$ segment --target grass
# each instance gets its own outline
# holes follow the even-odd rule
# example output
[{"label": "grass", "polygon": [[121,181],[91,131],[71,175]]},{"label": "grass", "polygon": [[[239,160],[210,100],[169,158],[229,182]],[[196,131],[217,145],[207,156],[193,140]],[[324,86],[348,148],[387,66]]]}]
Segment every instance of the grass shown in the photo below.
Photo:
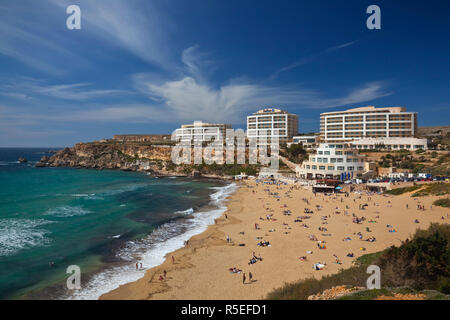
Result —
[{"label": "grass", "polygon": [[390,190],[385,191],[385,194],[395,195],[399,195],[410,192],[415,191],[423,187],[423,185],[414,185],[414,186],[398,188]]},{"label": "grass", "polygon": [[413,194],[412,193],[412,197],[417,197],[433,195],[439,196],[449,194],[450,192],[450,184],[441,182],[442,183],[435,183],[423,185],[422,186],[421,190]]},{"label": "grass", "polygon": [[[267,298],[273,300],[305,300],[311,295],[319,293],[336,286],[347,285],[365,287],[368,276],[366,272],[368,266],[373,264],[379,266],[381,270],[381,279],[383,288],[379,290],[366,290],[352,294],[342,299],[373,299],[380,295],[389,295],[391,291],[401,293],[411,293],[407,290],[432,290],[441,291],[445,294],[450,294],[450,224],[433,224],[426,230],[417,230],[412,238],[403,242],[400,247],[393,246],[383,251],[362,256],[356,260],[354,266],[347,269],[342,269],[335,274],[325,276],[319,280],[310,278],[292,283],[287,283],[282,287],[275,290],[268,294]],[[433,296],[438,297],[440,293],[438,292]],[[399,289],[406,286],[410,289]]]},{"label": "grass", "polygon": [[445,198],[443,199],[439,199],[434,201],[433,204],[433,205],[438,206],[449,208],[450,206],[450,198]]}]

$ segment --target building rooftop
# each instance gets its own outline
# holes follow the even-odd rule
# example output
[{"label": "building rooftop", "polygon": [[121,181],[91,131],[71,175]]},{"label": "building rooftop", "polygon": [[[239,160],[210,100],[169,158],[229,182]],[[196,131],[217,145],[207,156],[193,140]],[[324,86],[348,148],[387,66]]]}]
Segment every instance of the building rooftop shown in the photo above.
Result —
[{"label": "building rooftop", "polygon": [[272,108],[267,108],[259,110],[257,112],[253,113],[253,115],[270,114],[288,114],[288,112],[280,109]]},{"label": "building rooftop", "polygon": [[325,112],[320,114],[336,114],[347,113],[368,112],[384,112],[395,113],[406,112],[406,108],[404,107],[399,106],[393,107],[380,107],[378,108],[374,106],[368,106],[364,107],[361,107],[349,109],[343,111]]}]

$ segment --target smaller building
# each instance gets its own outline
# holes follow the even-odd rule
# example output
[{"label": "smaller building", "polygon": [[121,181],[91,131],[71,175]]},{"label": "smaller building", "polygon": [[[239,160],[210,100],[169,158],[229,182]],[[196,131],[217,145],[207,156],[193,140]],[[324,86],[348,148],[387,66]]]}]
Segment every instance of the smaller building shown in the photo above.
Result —
[{"label": "smaller building", "polygon": [[351,144],[354,148],[362,150],[372,150],[376,149],[385,150],[416,150],[420,149],[427,150],[428,148],[428,140],[411,137],[405,137],[401,138],[399,137],[397,138],[362,138],[351,142]]},{"label": "smaller building", "polygon": [[297,177],[307,179],[317,179],[322,178],[337,179],[342,181],[363,176],[371,171],[368,162],[366,162],[364,155],[360,155],[357,150],[352,149],[344,144],[320,144],[316,151],[316,154],[310,156],[308,161],[304,161],[301,166],[296,167],[296,173]]}]

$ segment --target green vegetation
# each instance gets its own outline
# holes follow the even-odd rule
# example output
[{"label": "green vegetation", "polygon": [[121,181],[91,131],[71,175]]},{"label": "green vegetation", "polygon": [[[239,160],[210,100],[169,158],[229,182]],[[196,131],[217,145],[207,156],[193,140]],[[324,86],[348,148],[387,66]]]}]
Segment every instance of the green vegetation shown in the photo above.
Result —
[{"label": "green vegetation", "polygon": [[[357,299],[372,299],[380,295],[392,295],[392,292],[417,292],[417,290],[437,290],[450,295],[450,225],[431,224],[427,230],[417,230],[412,239],[404,241],[399,247],[393,246],[383,251],[372,254],[365,255],[357,259],[354,266],[348,269],[342,269],[336,274],[325,276],[319,280],[312,278],[288,284],[270,293],[267,298],[274,300],[297,300],[306,299],[311,295],[319,293],[336,286],[345,285],[365,287],[368,276],[366,272],[368,266],[373,264],[379,266],[381,270],[381,279],[383,288],[379,290],[367,290],[353,294],[349,297],[343,297],[342,299],[350,298]],[[438,292],[428,294],[427,299],[449,298]]]},{"label": "green vegetation", "polygon": [[304,149],[302,144],[290,144],[292,145],[288,148],[284,148],[285,152],[280,151],[280,155],[284,156],[285,157],[290,161],[294,163],[302,163],[308,156],[307,151]]},{"label": "green vegetation", "polygon": [[419,190],[411,195],[413,197],[419,197],[432,195],[436,196],[440,196],[450,194],[450,183],[438,182],[440,183],[418,184],[408,187],[403,187],[385,191],[385,194],[396,195],[400,195],[406,193],[412,192],[417,190]]},{"label": "green vegetation", "polygon": [[182,172],[186,174],[190,174],[193,170],[198,171],[203,174],[212,174],[222,176],[231,176],[238,175],[242,173],[249,175],[257,175],[259,170],[259,166],[246,164],[241,165],[237,164],[226,164],[222,165],[214,163],[210,165],[204,163],[197,165],[182,165],[183,167]]},{"label": "green vegetation", "polygon": [[422,188],[423,185],[414,185],[414,186],[398,188],[390,190],[385,191],[384,193],[386,194],[395,195],[399,195],[410,192],[418,190],[418,189]]},{"label": "green vegetation", "polygon": [[450,184],[448,183],[433,183],[429,184],[421,185],[422,188],[417,192],[413,194],[412,193],[412,197],[418,197],[432,195],[440,196],[445,195],[450,193]]},{"label": "green vegetation", "polygon": [[444,199],[439,199],[434,201],[433,203],[434,205],[448,208],[450,207],[450,198],[442,198]]}]

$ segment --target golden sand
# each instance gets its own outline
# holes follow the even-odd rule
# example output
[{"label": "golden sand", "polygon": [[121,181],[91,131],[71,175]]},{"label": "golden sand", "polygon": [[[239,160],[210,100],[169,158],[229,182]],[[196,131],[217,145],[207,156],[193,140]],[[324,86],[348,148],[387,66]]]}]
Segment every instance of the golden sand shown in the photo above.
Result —
[{"label": "golden sand", "polygon": [[[431,222],[449,223],[450,209],[431,206],[436,196],[413,198],[408,194],[397,196],[371,195],[350,193],[349,197],[317,195],[306,189],[289,185],[277,186],[247,181],[240,184],[239,190],[228,200],[226,213],[204,232],[191,238],[187,247],[178,250],[167,256],[163,264],[147,271],[144,277],[135,282],[124,285],[102,296],[101,299],[264,299],[269,292],[287,283],[311,277],[319,278],[325,275],[336,273],[340,268],[348,268],[356,258],[364,254],[376,252],[393,245],[399,245],[419,228],[427,228]],[[248,264],[253,252],[264,259],[252,265]],[[228,270],[234,267],[241,269],[246,275],[246,283],[243,285],[243,273],[234,274]],[[318,249],[318,242],[308,239],[309,235],[314,235],[327,249]],[[320,262],[327,265],[323,270],[314,270],[313,265]],[[262,239],[269,241],[270,247],[261,247],[256,244]],[[353,222],[353,214],[366,220],[359,224]],[[298,216],[311,216],[301,222],[294,222]],[[304,214],[304,208],[312,209],[314,214]],[[370,237],[376,237],[376,242],[362,241]],[[416,209],[418,203],[425,206],[425,211]],[[166,279],[160,279],[165,269],[167,273]],[[286,210],[292,211],[290,216],[282,214]],[[267,214],[273,214],[270,221],[265,218]],[[363,211],[359,205],[369,204]],[[249,282],[249,271],[253,276],[253,281]],[[354,253],[354,258],[347,257],[347,253]],[[260,229],[255,231],[255,223],[259,224]],[[279,196],[269,195],[267,189]],[[231,243],[227,243],[227,234],[231,239]],[[342,264],[337,264],[335,254]],[[321,210],[316,209],[317,204],[322,206]],[[307,261],[299,260],[306,255]],[[349,236],[351,241],[342,241]],[[318,227],[328,229],[319,231]],[[363,235],[359,240],[358,232]]]}]

